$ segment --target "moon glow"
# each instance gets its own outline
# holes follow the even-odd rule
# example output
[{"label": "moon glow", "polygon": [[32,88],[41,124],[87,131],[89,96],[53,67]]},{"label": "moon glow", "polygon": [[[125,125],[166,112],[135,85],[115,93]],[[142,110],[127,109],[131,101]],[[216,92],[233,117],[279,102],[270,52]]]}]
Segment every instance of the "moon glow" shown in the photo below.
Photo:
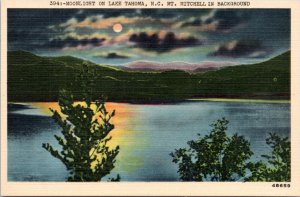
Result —
[{"label": "moon glow", "polygon": [[116,23],[118,24],[114,24],[113,27],[113,31],[117,33],[121,32],[123,27],[122,26],[120,23]]}]

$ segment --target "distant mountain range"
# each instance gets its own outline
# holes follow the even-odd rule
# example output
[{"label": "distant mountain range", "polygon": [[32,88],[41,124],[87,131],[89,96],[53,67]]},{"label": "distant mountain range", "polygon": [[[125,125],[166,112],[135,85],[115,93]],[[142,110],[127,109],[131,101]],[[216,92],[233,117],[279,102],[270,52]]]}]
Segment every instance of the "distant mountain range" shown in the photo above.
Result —
[{"label": "distant mountain range", "polygon": [[162,63],[158,62],[146,61],[136,61],[129,63],[124,66],[120,67],[120,69],[131,71],[139,71],[143,72],[150,71],[155,71],[157,72],[175,70],[180,70],[192,73],[209,71],[216,70],[226,67],[236,65],[236,63],[230,62],[213,62],[205,61],[197,64],[197,63],[176,62]]},{"label": "distant mountain range", "polygon": [[[153,63],[146,65],[140,62],[127,66],[135,70],[135,72],[115,68],[108,65],[100,65],[89,62],[89,67],[95,70],[97,77],[94,88],[94,98],[104,95],[108,97],[109,101],[140,103],[160,103],[181,101],[190,98],[202,98],[206,97],[221,98],[245,98],[290,99],[290,50],[267,61],[257,64],[232,66],[224,65],[221,69],[214,70],[215,67],[211,64],[206,64],[208,66],[179,63],[161,64],[163,63]],[[70,89],[73,93],[76,100],[81,91],[76,81],[74,80],[82,68],[84,60],[70,56],[54,57],[41,57],[28,52],[20,51],[10,51],[8,54],[8,101],[13,102],[48,101],[58,101],[58,91],[63,88]],[[145,70],[151,68],[157,72],[138,72],[137,69]],[[194,72],[182,71],[184,65]],[[165,71],[166,68],[176,68],[176,70],[169,70]],[[204,72],[203,68],[208,69]],[[203,72],[195,72],[197,70]]]}]

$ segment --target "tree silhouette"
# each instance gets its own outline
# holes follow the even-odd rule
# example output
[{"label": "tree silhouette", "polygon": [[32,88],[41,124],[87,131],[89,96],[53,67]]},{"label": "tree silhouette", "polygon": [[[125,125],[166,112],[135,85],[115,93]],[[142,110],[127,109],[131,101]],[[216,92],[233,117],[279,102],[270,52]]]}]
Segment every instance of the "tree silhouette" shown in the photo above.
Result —
[{"label": "tree silhouette", "polygon": [[[81,102],[75,103],[72,92],[65,90],[60,90],[59,100],[60,112],[50,109],[53,114],[52,117],[62,129],[61,136],[54,135],[62,149],[60,152],[47,143],[45,143],[41,146],[48,151],[53,156],[61,161],[66,167],[69,172],[68,181],[101,181],[102,178],[110,173],[114,166],[119,150],[119,146],[114,148],[110,148],[107,143],[111,140],[110,132],[114,129],[114,125],[110,123],[111,119],[115,114],[115,110],[111,113],[108,112],[105,106],[105,99],[102,97],[93,101],[92,97],[93,93],[94,81],[96,77],[95,72],[89,69],[87,65],[84,65],[83,70],[77,79],[80,83],[77,88],[79,89]],[[121,176],[117,175],[117,177],[110,180],[112,181],[119,181]]]},{"label": "tree silhouette", "polygon": [[253,154],[250,148],[250,143],[242,136],[235,134],[231,137],[226,134],[228,121],[224,118],[220,120],[218,120],[211,125],[213,127],[210,133],[201,138],[194,140],[188,142],[189,148],[181,148],[172,153],[173,162],[178,163],[179,169],[180,179],[184,181],[274,181],[290,181],[291,175],[291,157],[290,142],[287,137],[283,138],[275,133],[270,133],[268,139],[267,137],[266,142],[272,149],[271,155],[262,155],[265,161],[252,162],[248,161]]},{"label": "tree silhouette", "polygon": [[211,132],[203,137],[196,140],[188,141],[189,148],[181,148],[170,154],[173,158],[173,162],[178,163],[179,167],[178,171],[180,175],[180,179],[184,181],[231,181],[238,180],[246,174],[248,162],[253,153],[250,149],[250,143],[243,136],[239,136],[236,134],[231,137],[226,134],[228,121],[224,118],[223,118],[213,123]]},{"label": "tree silhouette", "polygon": [[291,175],[291,148],[290,142],[287,137],[283,138],[278,135],[279,134],[274,133],[270,133],[268,139],[267,137],[266,142],[272,149],[271,155],[262,155],[262,157],[266,159],[266,162],[261,161],[254,163],[250,163],[249,167],[252,173],[253,174],[249,177],[244,180],[251,181],[278,181],[276,182],[285,181],[290,181]]}]

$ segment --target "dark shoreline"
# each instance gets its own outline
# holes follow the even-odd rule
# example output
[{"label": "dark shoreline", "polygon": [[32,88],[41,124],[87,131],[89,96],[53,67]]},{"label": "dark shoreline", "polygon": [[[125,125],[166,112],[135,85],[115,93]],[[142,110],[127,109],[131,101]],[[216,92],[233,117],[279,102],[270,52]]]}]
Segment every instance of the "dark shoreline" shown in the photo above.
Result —
[{"label": "dark shoreline", "polygon": [[[127,104],[175,104],[190,101],[198,99],[200,100],[203,99],[237,99],[266,100],[290,100],[290,94],[282,93],[283,94],[269,95],[257,95],[253,94],[249,95],[206,95],[196,96],[188,98],[182,99],[138,99],[140,100],[132,99],[107,99],[106,102],[129,103]],[[10,100],[9,98],[8,103],[29,102],[59,102],[56,100],[51,99],[47,100],[38,100],[33,99],[29,100],[28,99],[16,100]]]}]

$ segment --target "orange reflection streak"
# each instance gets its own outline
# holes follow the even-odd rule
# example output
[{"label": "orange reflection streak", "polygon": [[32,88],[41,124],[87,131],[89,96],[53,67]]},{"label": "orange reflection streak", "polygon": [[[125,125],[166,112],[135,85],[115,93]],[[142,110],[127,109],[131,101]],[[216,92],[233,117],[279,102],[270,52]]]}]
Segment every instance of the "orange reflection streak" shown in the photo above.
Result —
[{"label": "orange reflection streak", "polygon": [[[117,158],[116,168],[117,172],[120,168],[128,172],[137,169],[143,165],[143,159],[132,154],[136,147],[141,147],[142,140],[137,140],[140,136],[136,130],[134,130],[135,125],[134,125],[133,121],[138,114],[138,113],[133,105],[121,103],[116,103],[106,102],[105,105],[108,112],[111,113],[114,109],[116,112],[115,116],[111,119],[111,123],[115,125],[115,128],[111,131],[109,135],[112,136],[112,140],[108,141],[108,146],[112,148],[116,147],[118,144],[120,147],[120,152]],[[51,116],[52,112],[48,109],[50,108],[59,112],[60,112],[60,108],[57,102],[34,102],[29,104],[38,109],[45,115]],[[80,102],[76,102],[75,104],[80,104]]]},{"label": "orange reflection streak", "polygon": [[[135,114],[134,110],[130,106],[132,105],[127,104],[113,103],[107,102],[105,105],[107,109],[110,113],[114,110],[116,111],[116,115],[111,119],[111,123],[115,125],[115,129],[110,132],[111,136],[116,139],[110,141],[110,145],[111,145],[115,146],[116,144],[125,143],[130,143],[125,141],[127,140],[122,140],[122,136],[126,134],[127,135],[133,134],[132,133],[132,124],[130,124],[130,120],[134,119]],[[60,113],[60,108],[57,102],[36,102],[32,103],[29,103],[33,106],[39,109],[40,109],[43,114],[51,116],[53,114],[52,113],[49,108],[56,110]],[[77,102],[74,104],[81,104],[83,103]],[[117,143],[113,141],[118,141],[118,143]]]}]

